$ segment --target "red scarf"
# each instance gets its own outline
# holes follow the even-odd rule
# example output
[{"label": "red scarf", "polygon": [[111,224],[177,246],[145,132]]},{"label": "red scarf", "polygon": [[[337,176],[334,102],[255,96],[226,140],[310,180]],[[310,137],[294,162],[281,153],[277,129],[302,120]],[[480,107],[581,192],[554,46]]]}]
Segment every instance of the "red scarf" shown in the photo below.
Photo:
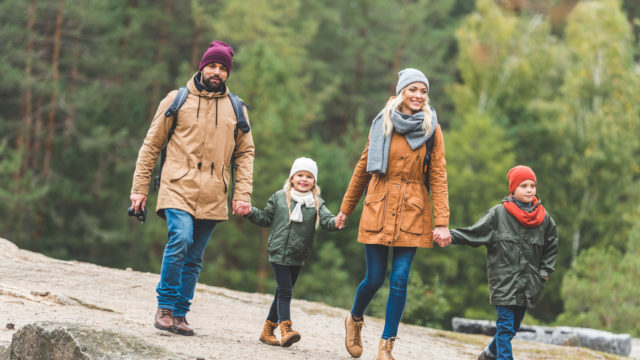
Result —
[{"label": "red scarf", "polygon": [[532,206],[533,206],[533,210],[529,212],[522,209],[514,202],[513,196],[508,196],[502,203],[506,210],[514,217],[526,228],[533,228],[539,226],[543,221],[545,217],[546,213],[545,209],[539,201],[537,197],[534,198]]}]

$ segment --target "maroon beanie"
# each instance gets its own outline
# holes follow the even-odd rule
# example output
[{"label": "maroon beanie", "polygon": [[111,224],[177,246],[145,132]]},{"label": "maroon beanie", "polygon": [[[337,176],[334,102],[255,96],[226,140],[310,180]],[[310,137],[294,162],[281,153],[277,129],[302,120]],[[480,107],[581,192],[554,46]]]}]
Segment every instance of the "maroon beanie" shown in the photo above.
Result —
[{"label": "maroon beanie", "polygon": [[523,181],[528,180],[532,180],[537,183],[535,174],[531,168],[523,165],[519,165],[514,167],[508,172],[507,176],[509,183],[509,189],[512,194],[515,190]]},{"label": "maroon beanie", "polygon": [[200,71],[207,65],[211,63],[218,63],[222,64],[226,66],[230,74],[232,66],[234,51],[231,46],[222,41],[212,41],[205,52],[200,63],[199,70]]}]

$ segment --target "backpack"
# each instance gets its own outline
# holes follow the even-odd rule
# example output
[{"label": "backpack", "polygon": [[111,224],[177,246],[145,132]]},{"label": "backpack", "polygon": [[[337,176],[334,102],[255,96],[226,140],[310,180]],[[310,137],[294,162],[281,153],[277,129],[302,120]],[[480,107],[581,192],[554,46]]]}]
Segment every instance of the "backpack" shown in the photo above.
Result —
[{"label": "backpack", "polygon": [[[430,173],[430,167],[431,153],[433,152],[435,132],[426,142],[427,149],[423,163],[423,172],[425,175],[425,185],[429,193],[431,192],[429,179]],[[437,117],[435,109],[432,107],[430,107],[433,116],[436,120],[437,125]]]},{"label": "backpack", "polygon": [[[178,93],[170,106],[165,112],[165,117],[169,117],[173,116],[173,121],[168,136],[167,140],[161,151],[160,162],[160,167],[158,175],[154,178],[154,191],[157,191],[160,185],[162,169],[166,158],[166,150],[177,125],[178,119],[178,112],[186,100],[189,92],[186,86],[179,88]],[[237,135],[239,128],[243,133],[247,133],[251,130],[249,124],[242,109],[243,106],[250,110],[250,107],[241,99],[235,94],[229,92],[228,96],[231,102],[237,121],[236,127],[234,130],[234,140]],[[231,180],[232,184],[237,165],[232,157],[231,164],[232,168],[231,173]]]}]

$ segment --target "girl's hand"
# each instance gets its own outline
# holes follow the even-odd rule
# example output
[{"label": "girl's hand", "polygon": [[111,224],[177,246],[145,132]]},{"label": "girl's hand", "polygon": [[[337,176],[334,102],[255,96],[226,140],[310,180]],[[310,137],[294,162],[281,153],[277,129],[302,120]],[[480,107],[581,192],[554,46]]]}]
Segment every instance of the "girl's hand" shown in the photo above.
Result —
[{"label": "girl's hand", "polygon": [[335,224],[336,228],[341,229],[342,229],[345,227],[347,218],[348,216],[342,212],[339,212],[335,219]]},{"label": "girl's hand", "polygon": [[433,232],[433,237],[434,241],[436,241],[440,247],[444,247],[450,244],[451,244],[451,236],[448,228],[443,226],[438,226]]}]

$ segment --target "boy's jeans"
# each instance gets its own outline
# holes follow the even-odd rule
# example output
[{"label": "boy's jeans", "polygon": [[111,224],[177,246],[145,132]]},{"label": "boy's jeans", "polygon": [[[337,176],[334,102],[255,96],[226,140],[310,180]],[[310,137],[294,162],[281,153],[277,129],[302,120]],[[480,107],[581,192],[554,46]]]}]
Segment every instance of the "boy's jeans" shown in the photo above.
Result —
[{"label": "boy's jeans", "polygon": [[161,278],[156,290],[159,308],[172,309],[174,316],[185,316],[189,310],[200,271],[203,258],[203,254],[217,221],[196,219],[187,212],[176,209],[164,209],[168,227],[168,242],[164,250],[161,272]]},{"label": "boy's jeans", "polygon": [[411,264],[416,252],[416,247],[395,247],[391,248],[383,245],[377,245],[366,244],[366,277],[360,284],[357,289],[351,313],[358,317],[362,317],[365,310],[379,288],[383,285],[386,275],[389,249],[393,249],[392,262],[392,266],[390,276],[390,288],[385,315],[385,325],[381,339],[388,339],[397,335],[399,325],[406,303],[407,289]]},{"label": "boy's jeans", "polygon": [[497,309],[496,334],[487,349],[492,355],[496,355],[498,360],[513,360],[511,341],[519,329],[527,308],[523,306],[496,306]]}]

